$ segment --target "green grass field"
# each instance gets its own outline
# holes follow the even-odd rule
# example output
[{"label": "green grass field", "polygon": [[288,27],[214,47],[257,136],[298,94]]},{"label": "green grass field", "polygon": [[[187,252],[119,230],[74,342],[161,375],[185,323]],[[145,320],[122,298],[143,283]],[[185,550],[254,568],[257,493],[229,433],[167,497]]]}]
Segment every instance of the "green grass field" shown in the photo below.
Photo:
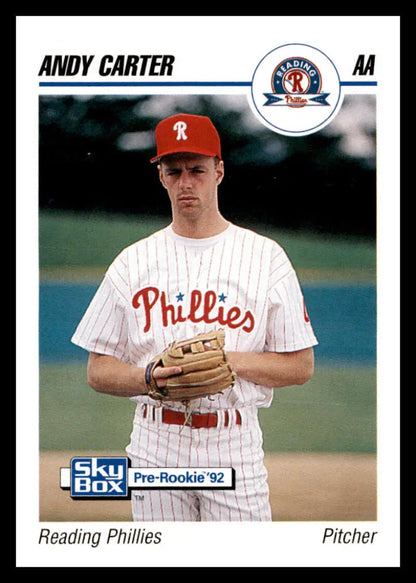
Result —
[{"label": "green grass field", "polygon": [[[376,452],[376,367],[322,366],[318,364],[312,380],[302,387],[291,387],[276,390],[273,404],[270,409],[261,411],[261,423],[263,428],[266,451],[357,452]],[[62,363],[56,364],[40,364],[40,446],[42,450],[123,449],[129,439],[135,405],[126,399],[100,395],[87,387],[85,363]],[[169,223],[167,219],[156,219],[56,212],[42,212],[39,217],[40,263],[41,279],[50,277],[75,282],[90,278],[100,279],[104,270],[121,249]],[[290,233],[257,226],[256,230],[278,240],[289,254],[302,282],[315,281],[346,282],[375,281],[376,252],[374,243],[368,241]]]},{"label": "green grass field", "polygon": [[[150,218],[146,216],[131,217],[93,213],[81,213],[52,211],[40,213],[39,222],[40,269],[42,278],[50,275],[63,278],[87,277],[89,273],[99,276],[121,250],[128,245],[167,225],[170,221],[166,218]],[[326,279],[343,280],[374,280],[376,263],[374,242],[363,240],[290,232],[279,230],[268,226],[247,223],[242,224],[276,240],[284,247],[302,280]]]},{"label": "green grass field", "polygon": [[[304,386],[276,389],[272,406],[259,412],[263,430],[265,450],[269,452],[277,451],[346,452],[375,452],[376,445],[375,416],[376,405],[375,384],[375,369],[344,367],[317,369],[311,381]],[[135,405],[128,399],[98,394],[87,386],[85,364],[79,363],[42,365],[40,371],[41,382],[40,393],[40,447],[44,450],[124,449],[129,439]]]}]

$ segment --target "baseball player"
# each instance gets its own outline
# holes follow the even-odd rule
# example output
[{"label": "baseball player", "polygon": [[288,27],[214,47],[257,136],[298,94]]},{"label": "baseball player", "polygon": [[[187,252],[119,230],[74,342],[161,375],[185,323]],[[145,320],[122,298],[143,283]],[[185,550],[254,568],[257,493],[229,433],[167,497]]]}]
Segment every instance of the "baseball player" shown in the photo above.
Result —
[{"label": "baseball player", "polygon": [[[130,440],[126,450],[133,467],[184,468],[207,467],[232,467],[235,472],[235,488],[221,490],[151,489],[132,493],[132,513],[134,521],[268,521],[272,520],[258,409],[270,406],[275,388],[303,384],[311,378],[314,366],[313,346],[317,344],[295,271],[283,249],[274,241],[227,221],[218,209],[218,188],[224,175],[220,138],[210,119],[204,116],[179,114],[160,121],[155,132],[157,152],[151,161],[157,164],[160,180],[170,199],[173,221],[165,228],[123,250],[112,263],[71,340],[89,352],[88,381],[92,388],[103,393],[131,398],[137,404]],[[224,345],[216,344],[224,357],[221,370],[232,371],[226,387],[213,394],[205,393],[189,399],[176,399],[170,392],[172,385],[180,386],[185,373],[182,363],[163,359],[167,347],[198,335],[210,334],[222,330]]]}]

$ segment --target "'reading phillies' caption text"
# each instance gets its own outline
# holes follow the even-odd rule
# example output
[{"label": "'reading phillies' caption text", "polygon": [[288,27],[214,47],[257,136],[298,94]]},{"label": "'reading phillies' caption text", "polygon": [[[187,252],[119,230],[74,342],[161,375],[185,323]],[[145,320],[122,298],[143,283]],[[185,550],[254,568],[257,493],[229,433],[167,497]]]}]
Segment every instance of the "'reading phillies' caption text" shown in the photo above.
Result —
[{"label": "'reading phillies' caption text", "polygon": [[[162,541],[162,533],[159,531],[151,531],[144,528],[110,528],[106,531],[90,531],[79,528],[70,531],[64,530],[52,530],[48,528],[41,528],[38,541],[38,545],[85,545],[95,548],[101,545],[159,545]],[[325,528],[322,540],[322,544],[374,544],[378,531],[362,531],[356,528],[352,530],[345,530],[341,528]]]},{"label": "'reading phillies' caption text", "polygon": [[40,545],[86,545],[96,549],[100,544],[109,545],[145,545],[160,544],[162,540],[162,533],[159,531],[150,531],[143,528],[110,528],[106,531],[90,531],[79,528],[70,531],[64,530],[59,531],[46,528],[41,528],[38,543]]}]

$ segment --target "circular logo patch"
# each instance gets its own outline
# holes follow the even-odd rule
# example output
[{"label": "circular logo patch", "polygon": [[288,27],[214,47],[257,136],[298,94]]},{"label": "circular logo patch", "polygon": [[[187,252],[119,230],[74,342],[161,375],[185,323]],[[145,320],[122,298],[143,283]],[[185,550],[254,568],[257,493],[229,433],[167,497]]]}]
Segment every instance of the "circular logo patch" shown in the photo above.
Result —
[{"label": "circular logo patch", "polygon": [[300,44],[288,44],[274,49],[261,60],[254,73],[251,88],[252,108],[261,121],[273,130],[286,135],[299,136],[313,133],[321,129],[332,120],[341,103],[341,92],[339,75],[332,61],[321,51],[308,45]]}]

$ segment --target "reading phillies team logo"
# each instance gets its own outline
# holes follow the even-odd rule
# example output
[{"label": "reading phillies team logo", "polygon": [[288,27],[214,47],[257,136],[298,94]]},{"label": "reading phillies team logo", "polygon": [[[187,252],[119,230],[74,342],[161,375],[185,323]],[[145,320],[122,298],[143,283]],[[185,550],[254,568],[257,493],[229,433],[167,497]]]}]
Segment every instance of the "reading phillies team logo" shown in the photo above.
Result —
[{"label": "reading phillies team logo", "polygon": [[335,112],[341,105],[339,76],[331,60],[319,50],[307,45],[292,44],[279,47],[265,56],[258,66],[254,74],[252,82],[252,105],[256,114],[260,116],[261,120],[275,131],[287,135],[306,135],[319,130],[332,120]]},{"label": "reading phillies team logo", "polygon": [[267,100],[265,106],[273,105],[293,107],[302,107],[314,105],[328,106],[327,98],[330,94],[321,92],[322,82],[322,77],[318,68],[315,64],[306,59],[296,57],[287,59],[279,63],[273,72],[272,77],[272,83],[273,93],[265,93]]}]

